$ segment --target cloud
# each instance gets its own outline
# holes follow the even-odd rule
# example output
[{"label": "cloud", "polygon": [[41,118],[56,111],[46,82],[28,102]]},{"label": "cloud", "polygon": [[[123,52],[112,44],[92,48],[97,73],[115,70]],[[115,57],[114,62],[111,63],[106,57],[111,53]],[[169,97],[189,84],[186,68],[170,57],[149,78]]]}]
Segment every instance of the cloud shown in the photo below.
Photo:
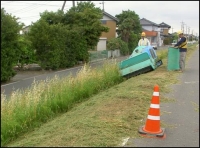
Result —
[{"label": "cloud", "polygon": [[[164,22],[172,27],[173,31],[177,31],[181,29],[181,23],[182,21],[186,24],[185,27],[190,27],[190,31],[194,30],[194,32],[199,34],[199,1],[104,1],[104,7],[105,11],[114,16],[118,14],[122,13],[123,10],[126,11],[128,10],[135,11],[135,13],[139,15],[140,18],[145,18],[153,22],[158,24]],[[40,18],[39,14],[46,10],[51,11],[56,11],[62,8],[63,1],[1,1],[1,7],[5,7],[8,12],[22,19],[19,19],[27,25],[30,25],[32,21],[34,22]],[[66,1],[65,8],[65,12],[72,7],[72,1]],[[96,7],[103,8],[102,1],[92,1]],[[17,11],[21,9],[25,10]]]}]

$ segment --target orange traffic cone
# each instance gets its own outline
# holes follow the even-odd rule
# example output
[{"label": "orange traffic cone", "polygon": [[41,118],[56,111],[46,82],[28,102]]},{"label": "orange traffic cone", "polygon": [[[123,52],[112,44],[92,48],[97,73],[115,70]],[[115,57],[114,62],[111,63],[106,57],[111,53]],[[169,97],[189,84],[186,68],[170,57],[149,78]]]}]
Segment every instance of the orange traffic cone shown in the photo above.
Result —
[{"label": "orange traffic cone", "polygon": [[148,134],[153,135],[159,137],[163,137],[164,135],[165,128],[164,130],[164,128],[160,128],[160,107],[159,102],[160,104],[159,99],[159,86],[157,85],[155,85],[150,107],[148,114],[148,115],[145,126],[140,127],[139,129],[139,133],[142,134],[146,134],[144,135]]}]

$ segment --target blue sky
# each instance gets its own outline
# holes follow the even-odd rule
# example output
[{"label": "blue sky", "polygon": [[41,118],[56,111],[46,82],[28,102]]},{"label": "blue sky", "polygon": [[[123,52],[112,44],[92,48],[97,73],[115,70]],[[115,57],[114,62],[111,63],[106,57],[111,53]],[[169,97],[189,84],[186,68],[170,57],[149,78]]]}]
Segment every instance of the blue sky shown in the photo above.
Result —
[{"label": "blue sky", "polygon": [[[104,1],[104,10],[108,13],[114,16],[121,13],[127,10],[135,11],[135,13],[139,15],[140,18],[145,18],[153,22],[158,24],[164,22],[171,26],[170,33],[175,32],[182,29],[181,28],[182,21],[184,24],[185,33],[187,27],[187,32],[192,33],[192,31],[194,35],[199,35],[199,1]],[[21,18],[18,20],[26,25],[30,25],[32,21],[33,22],[37,21],[40,17],[38,15],[46,10],[49,11],[56,11],[62,8],[64,1],[1,1],[1,7],[5,8],[6,11],[14,16]],[[64,11],[69,10],[72,6],[72,1],[66,1]],[[95,5],[97,7],[103,8],[102,1],[92,1]],[[76,3],[79,1],[75,1],[75,5]]]}]

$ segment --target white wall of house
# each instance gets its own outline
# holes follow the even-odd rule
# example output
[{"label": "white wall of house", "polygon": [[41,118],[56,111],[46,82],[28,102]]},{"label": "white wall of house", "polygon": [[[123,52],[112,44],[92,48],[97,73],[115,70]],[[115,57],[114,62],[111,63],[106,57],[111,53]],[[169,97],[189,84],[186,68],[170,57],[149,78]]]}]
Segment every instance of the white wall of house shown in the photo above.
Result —
[{"label": "white wall of house", "polygon": [[106,50],[106,46],[107,38],[100,38],[98,43],[97,46],[97,51],[99,51]]},{"label": "white wall of house", "polygon": [[145,30],[152,31],[152,26],[142,26]]},{"label": "white wall of house", "polygon": [[145,30],[152,31],[160,31],[160,28],[156,26],[142,26]]},{"label": "white wall of house", "polygon": [[113,20],[107,16],[104,15],[102,20]]},{"label": "white wall of house", "polygon": [[[115,35],[116,39],[118,37],[117,30]],[[116,27],[116,31],[118,28],[119,27]]]}]

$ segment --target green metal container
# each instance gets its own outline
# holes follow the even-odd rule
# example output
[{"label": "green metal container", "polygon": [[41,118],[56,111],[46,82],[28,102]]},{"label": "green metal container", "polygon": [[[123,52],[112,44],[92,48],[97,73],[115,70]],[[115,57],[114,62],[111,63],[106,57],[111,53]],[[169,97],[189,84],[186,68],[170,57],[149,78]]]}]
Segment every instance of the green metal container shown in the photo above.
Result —
[{"label": "green metal container", "polygon": [[167,69],[168,71],[179,70],[179,62],[180,54],[179,49],[171,47],[169,47],[168,50],[167,66]]}]

